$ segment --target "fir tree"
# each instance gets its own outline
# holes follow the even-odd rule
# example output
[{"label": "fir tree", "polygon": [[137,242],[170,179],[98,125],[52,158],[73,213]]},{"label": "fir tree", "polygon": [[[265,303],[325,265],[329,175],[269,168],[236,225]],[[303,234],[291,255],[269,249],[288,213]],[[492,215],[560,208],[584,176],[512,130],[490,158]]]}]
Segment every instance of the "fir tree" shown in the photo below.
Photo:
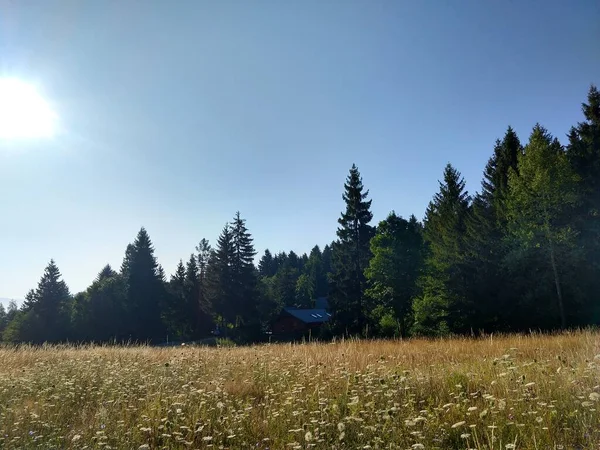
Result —
[{"label": "fir tree", "polygon": [[[423,257],[423,242],[421,226],[413,215],[408,221],[392,212],[377,228],[376,234],[371,241],[371,250],[373,255],[368,266],[364,272],[370,285],[366,292],[372,303],[371,315],[383,334],[398,334],[406,337],[411,322],[412,300],[417,294],[417,280]],[[396,330],[384,330],[391,322]]]},{"label": "fir tree", "polygon": [[56,342],[68,339],[70,334],[71,295],[54,260],[50,260],[41,278],[35,291],[30,291],[26,298],[26,303],[24,311],[27,315],[22,324],[22,328],[16,333],[20,340],[25,340],[37,343],[46,342]]},{"label": "fir tree", "polygon": [[[508,204],[511,238],[513,245],[512,259],[540,255],[540,264],[545,261],[555,288],[556,308],[559,324],[564,328],[567,324],[568,314],[563,293],[563,275],[573,264],[575,233],[568,221],[577,202],[576,188],[577,176],[573,171],[559,142],[538,124],[534,128],[523,154],[519,156],[518,171],[511,171],[509,175],[510,195]],[[553,311],[551,306],[544,297],[537,294],[535,310]]]},{"label": "fir tree", "polygon": [[256,325],[257,287],[257,276],[253,261],[256,254],[253,244],[253,240],[246,226],[244,218],[242,219],[239,212],[237,212],[231,225],[233,254],[231,269],[232,269],[232,283],[234,291],[235,310],[238,312],[237,322],[248,326],[252,324]]},{"label": "fir tree", "polygon": [[520,141],[512,128],[508,127],[504,139],[496,141],[493,155],[485,167],[481,193],[475,196],[472,207],[472,212],[467,223],[467,256],[472,275],[470,294],[472,302],[476,309],[472,323],[473,328],[491,331],[498,329],[506,329],[510,320],[509,316],[513,311],[513,306],[518,295],[502,264],[507,251],[504,241],[507,231],[507,199],[509,194],[508,177],[511,170],[517,170],[518,157],[523,151]]},{"label": "fir tree", "polygon": [[264,253],[259,262],[258,269],[260,276],[266,277],[270,277],[275,275],[277,271],[277,261],[274,260],[273,256],[269,250],[270,249],[266,249]]},{"label": "fir tree", "polygon": [[128,322],[130,326],[131,338],[135,340],[146,341],[161,341],[164,337],[164,331],[161,316],[161,310],[166,294],[163,282],[164,273],[160,268],[154,255],[154,248],[145,228],[141,228],[134,242],[127,247],[126,255],[122,267],[122,271],[127,287],[127,301],[130,314]]},{"label": "fir tree", "polygon": [[229,223],[227,223],[218,238],[215,250],[212,252],[207,269],[207,274],[206,279],[207,285],[206,294],[207,300],[216,317],[217,323],[223,327],[234,324],[236,317],[236,311],[234,301],[234,294],[232,273],[232,269],[234,254],[233,237]]},{"label": "fir tree", "polygon": [[470,198],[465,188],[465,182],[461,175],[455,168],[448,164],[444,171],[444,181],[439,183],[440,189],[428,206],[424,223],[424,236],[428,249],[428,254],[425,261],[425,271],[420,281],[422,293],[413,303],[414,319],[414,331],[418,333],[438,334],[450,331],[464,332],[469,330],[472,322],[473,306],[469,301],[469,278],[468,267],[465,263],[466,249],[466,228],[470,210]]},{"label": "fir tree", "polygon": [[338,239],[333,248],[333,272],[331,278],[331,287],[330,305],[333,313],[334,327],[339,331],[345,331],[352,334],[362,333],[367,325],[364,301],[364,292],[366,285],[364,270],[367,266],[371,255],[369,245],[374,229],[368,224],[372,221],[371,200],[367,200],[369,191],[364,189],[361,177],[357,167],[353,165],[344,185],[345,191],[342,197],[346,205],[346,209],[338,220],[339,226],[337,232]]}]

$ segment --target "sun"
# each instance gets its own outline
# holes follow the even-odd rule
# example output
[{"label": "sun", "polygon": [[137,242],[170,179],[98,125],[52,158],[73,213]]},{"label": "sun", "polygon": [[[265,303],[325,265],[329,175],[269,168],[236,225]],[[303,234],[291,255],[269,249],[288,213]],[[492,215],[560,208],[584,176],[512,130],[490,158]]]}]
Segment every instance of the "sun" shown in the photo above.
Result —
[{"label": "sun", "polygon": [[38,92],[34,86],[15,78],[0,78],[0,140],[13,140],[47,138],[54,136],[56,129],[57,116],[50,106]]}]

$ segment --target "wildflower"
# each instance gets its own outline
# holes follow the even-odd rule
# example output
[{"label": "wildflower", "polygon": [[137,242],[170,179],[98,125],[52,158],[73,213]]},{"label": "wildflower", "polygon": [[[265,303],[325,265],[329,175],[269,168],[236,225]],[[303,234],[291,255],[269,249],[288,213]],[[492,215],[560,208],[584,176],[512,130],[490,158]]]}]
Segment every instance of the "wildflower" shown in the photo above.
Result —
[{"label": "wildflower", "polygon": [[459,422],[458,422],[452,425],[451,428],[457,428],[462,426],[465,425],[466,422],[465,421],[461,421]]},{"label": "wildflower", "polygon": [[510,443],[505,445],[505,449],[510,450],[512,450],[516,448],[516,445],[512,443]]},{"label": "wildflower", "polygon": [[420,450],[425,449],[425,446],[423,444],[419,443],[416,443],[412,445],[411,448],[415,450]]},{"label": "wildflower", "polygon": [[345,436],[345,432],[342,431],[339,436],[339,440],[342,441],[344,440]]},{"label": "wildflower", "polygon": [[470,412],[476,411],[478,408],[475,406],[471,406],[473,407],[469,407],[468,410]]},{"label": "wildflower", "polygon": [[[535,386],[535,382],[530,382],[526,384],[525,385],[526,389],[527,388]],[[512,444],[507,444],[510,445],[514,445]]]},{"label": "wildflower", "polygon": [[77,434],[76,435],[75,434],[71,440],[72,442],[76,442],[80,440],[81,439],[81,435]]},{"label": "wildflower", "polygon": [[305,441],[309,442],[313,440],[313,434],[309,431],[307,431],[305,435]]},{"label": "wildflower", "polygon": [[339,432],[343,432],[345,429],[345,424],[342,422],[341,422],[337,424],[337,428]]},{"label": "wildflower", "polygon": [[463,433],[462,435],[461,433],[461,438],[463,439],[467,439],[472,435],[469,433]]},{"label": "wildflower", "polygon": [[593,392],[589,394],[589,399],[592,401],[600,401],[600,394],[596,392]]},{"label": "wildflower", "polygon": [[147,444],[143,444],[138,447],[138,450],[149,450],[150,448],[151,447]]},{"label": "wildflower", "polygon": [[540,423],[544,422],[543,421],[542,417],[536,417],[536,422]]}]

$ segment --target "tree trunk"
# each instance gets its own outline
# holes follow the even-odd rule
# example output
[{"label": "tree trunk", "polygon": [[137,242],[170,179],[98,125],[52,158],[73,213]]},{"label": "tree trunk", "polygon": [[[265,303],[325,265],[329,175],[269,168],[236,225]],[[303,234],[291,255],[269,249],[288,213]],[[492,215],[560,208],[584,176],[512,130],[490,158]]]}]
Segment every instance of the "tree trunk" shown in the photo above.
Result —
[{"label": "tree trunk", "polygon": [[561,328],[565,329],[566,325],[566,320],[563,302],[561,287],[556,262],[554,249],[553,244],[551,239],[549,239],[550,253],[551,263],[553,271],[556,288],[559,309],[561,322]]}]

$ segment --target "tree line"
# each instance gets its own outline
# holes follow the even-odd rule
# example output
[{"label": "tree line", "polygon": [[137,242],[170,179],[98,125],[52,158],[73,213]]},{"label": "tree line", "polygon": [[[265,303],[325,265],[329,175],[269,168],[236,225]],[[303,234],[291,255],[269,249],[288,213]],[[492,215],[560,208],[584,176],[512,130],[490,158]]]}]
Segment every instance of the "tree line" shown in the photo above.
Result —
[{"label": "tree line", "polygon": [[524,144],[510,126],[502,139],[497,140],[484,172],[480,191],[471,196],[459,171],[449,163],[421,222],[414,215],[406,219],[392,212],[378,224],[372,224],[371,202],[357,166],[353,165],[344,185],[345,209],[338,220],[337,239],[323,248],[316,246],[307,254],[265,251],[256,266],[253,239],[239,212],[225,225],[213,247],[203,238],[186,261],[181,260],[169,280],[156,258],[149,234],[143,227],[126,250],[120,269],[105,266],[87,289],[73,296],[52,259],[36,287],[30,291],[19,309],[13,302],[6,311],[0,304],[0,331],[3,341],[34,343],[72,341],[114,342],[133,341],[159,342],[201,339],[217,334],[245,342],[260,341],[284,306],[311,308],[318,297],[328,296],[332,318],[321,330],[322,336],[401,336],[504,331],[547,330],[600,324],[600,92],[592,85],[582,106],[583,120],[571,128],[566,146],[537,123]]}]

